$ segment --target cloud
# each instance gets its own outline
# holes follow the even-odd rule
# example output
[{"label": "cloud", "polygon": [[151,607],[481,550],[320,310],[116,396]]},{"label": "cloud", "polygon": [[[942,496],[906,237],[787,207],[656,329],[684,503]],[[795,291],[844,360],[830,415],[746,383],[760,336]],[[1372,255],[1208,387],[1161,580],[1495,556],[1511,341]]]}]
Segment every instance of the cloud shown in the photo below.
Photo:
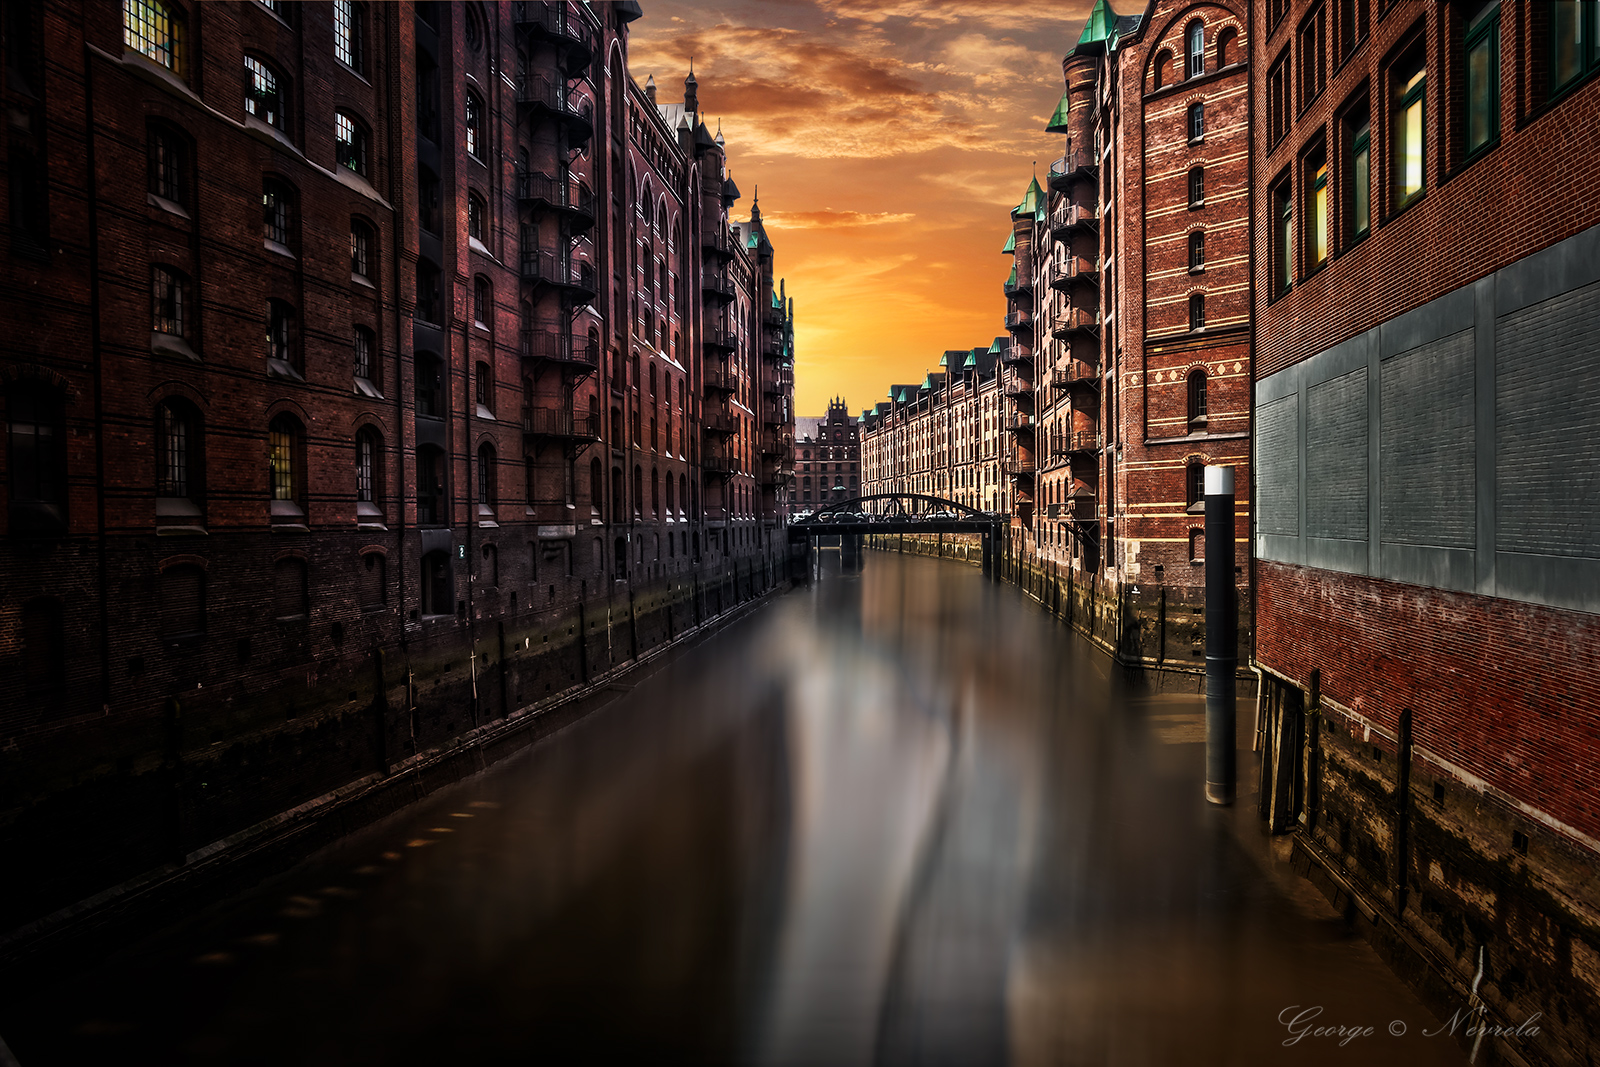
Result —
[{"label": "cloud", "polygon": [[914,213],[866,212],[849,210],[839,211],[829,209],[816,211],[781,212],[763,215],[763,221],[769,226],[779,229],[823,229],[882,225],[903,222],[916,217]]}]

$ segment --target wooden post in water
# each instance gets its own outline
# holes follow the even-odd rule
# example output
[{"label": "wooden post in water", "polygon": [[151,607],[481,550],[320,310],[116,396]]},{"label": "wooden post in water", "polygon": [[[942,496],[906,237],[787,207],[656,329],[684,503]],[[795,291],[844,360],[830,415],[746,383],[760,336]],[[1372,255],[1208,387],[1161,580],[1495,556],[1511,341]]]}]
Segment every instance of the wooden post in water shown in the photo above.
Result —
[{"label": "wooden post in water", "polygon": [[1206,797],[1212,804],[1231,805],[1235,796],[1237,767],[1235,723],[1237,648],[1237,610],[1234,581],[1234,469],[1230,466],[1206,466],[1204,471],[1205,511],[1206,638],[1205,643],[1206,683]]}]

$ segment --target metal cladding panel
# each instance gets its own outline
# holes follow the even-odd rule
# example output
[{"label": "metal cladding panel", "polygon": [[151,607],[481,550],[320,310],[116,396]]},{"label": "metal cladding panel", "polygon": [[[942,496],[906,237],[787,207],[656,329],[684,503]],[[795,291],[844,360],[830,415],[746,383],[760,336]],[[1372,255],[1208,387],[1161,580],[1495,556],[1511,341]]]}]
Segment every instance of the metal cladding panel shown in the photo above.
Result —
[{"label": "metal cladding panel", "polygon": [[1300,533],[1299,510],[1299,425],[1298,395],[1292,394],[1261,405],[1257,410],[1254,467],[1257,490],[1257,517],[1260,534],[1295,537]]},{"label": "metal cladding panel", "polygon": [[1368,534],[1368,426],[1367,369],[1362,367],[1307,389],[1306,494],[1306,527],[1308,536],[1366,541]]},{"label": "metal cladding panel", "polygon": [[1382,542],[1443,548],[1473,549],[1476,536],[1476,486],[1474,437],[1475,349],[1473,331],[1469,329],[1431,342],[1384,360],[1381,367],[1380,464],[1381,493],[1380,528]]},{"label": "metal cladding panel", "polygon": [[1499,317],[1496,323],[1496,502],[1499,551],[1600,559],[1600,435],[1600,345],[1600,285],[1599,281]]}]

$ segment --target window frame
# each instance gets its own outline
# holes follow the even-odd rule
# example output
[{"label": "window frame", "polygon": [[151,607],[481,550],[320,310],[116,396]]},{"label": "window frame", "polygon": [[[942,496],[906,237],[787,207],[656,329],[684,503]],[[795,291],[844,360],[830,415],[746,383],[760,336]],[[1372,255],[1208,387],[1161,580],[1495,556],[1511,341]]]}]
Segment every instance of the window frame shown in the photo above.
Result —
[{"label": "window frame", "polygon": [[1208,388],[1208,375],[1204,368],[1197,367],[1192,369],[1187,377],[1187,388],[1186,407],[1187,423],[1190,429],[1207,426]]},{"label": "window frame", "polygon": [[1205,229],[1196,229],[1189,232],[1187,239],[1187,269],[1189,274],[1199,274],[1204,272],[1206,268],[1205,251]]},{"label": "window frame", "polygon": [[306,464],[304,427],[297,418],[286,412],[281,412],[268,421],[268,498],[273,523],[303,523],[305,518]]},{"label": "window frame", "polygon": [[189,181],[188,166],[190,155],[189,139],[175,127],[166,123],[153,121],[147,124],[147,190],[151,196],[187,211]]},{"label": "window frame", "polygon": [[[1333,237],[1328,184],[1330,172],[1325,139],[1319,135],[1301,155],[1302,187],[1305,200],[1302,210],[1303,225],[1299,235],[1303,244],[1303,277],[1309,278],[1326,266],[1333,256]],[[1320,248],[1316,243],[1320,236]]]},{"label": "window frame", "polygon": [[1285,173],[1268,188],[1273,207],[1269,267],[1272,273],[1269,282],[1269,303],[1278,300],[1294,290],[1296,282],[1294,249],[1295,229],[1293,188],[1291,175]]},{"label": "window frame", "polygon": [[374,227],[359,218],[351,218],[351,273],[353,278],[358,278],[371,282],[376,281],[373,277],[373,266],[376,262],[376,236]]},{"label": "window frame", "polygon": [[381,362],[379,356],[376,332],[371,328],[361,324],[354,324],[352,334],[352,366],[353,376],[356,380],[365,382],[381,392]]},{"label": "window frame", "polygon": [[487,228],[487,203],[485,199],[474,191],[468,190],[468,232],[469,240],[476,240],[480,244],[484,244],[484,238]]},{"label": "window frame", "polygon": [[188,292],[189,280],[183,272],[166,263],[154,263],[151,268],[152,319],[151,324],[152,332],[187,341],[190,331],[190,316],[188,312],[192,307],[192,298]]},{"label": "window frame", "polygon": [[[1419,38],[1406,48],[1385,70],[1389,111],[1387,203],[1389,216],[1394,217],[1425,197],[1427,188],[1428,81],[1425,42]],[[1415,127],[1416,186],[1408,192],[1402,192],[1404,176],[1409,174],[1411,110],[1414,105],[1417,109]],[[1402,136],[1402,124],[1406,127],[1407,136]]]},{"label": "window frame", "polygon": [[1364,87],[1360,94],[1361,102],[1346,110],[1340,120],[1347,148],[1345,154],[1345,192],[1342,205],[1348,216],[1345,238],[1346,247],[1352,247],[1370,235],[1373,227],[1372,196],[1372,139],[1370,106],[1366,103],[1366,91]]},{"label": "window frame", "polygon": [[[335,157],[336,165],[365,180],[370,180],[370,165],[371,137],[369,128],[355,113],[347,109],[342,108],[335,110]],[[343,136],[347,127],[350,135],[348,139]]]},{"label": "window frame", "polygon": [[334,0],[334,53],[337,60],[359,76],[365,77],[366,44],[365,21],[365,4],[355,0]]},{"label": "window frame", "polygon": [[5,398],[9,532],[13,535],[65,535],[68,521],[66,400],[61,391],[38,381],[14,380],[7,384]]},{"label": "window frame", "polygon": [[[1461,139],[1462,165],[1466,166],[1486,154],[1499,144],[1501,135],[1500,118],[1502,88],[1500,80],[1501,42],[1500,29],[1502,8],[1498,0],[1484,6],[1463,30],[1461,45],[1462,106],[1459,133]],[[1474,146],[1472,142],[1472,131],[1475,115],[1473,54],[1478,45],[1485,45],[1488,55],[1486,66],[1487,81],[1485,107],[1483,114],[1487,128],[1482,142]]]},{"label": "window frame", "polygon": [[297,196],[293,187],[285,180],[273,175],[264,175],[262,186],[263,226],[263,239],[267,246],[291,255],[295,255],[295,209],[297,205]]},{"label": "window frame", "polygon": [[1205,207],[1204,171],[1204,165],[1196,165],[1189,170],[1187,181],[1188,206],[1191,210]]},{"label": "window frame", "polygon": [[1185,81],[1201,77],[1205,74],[1205,28],[1203,20],[1195,19],[1186,24],[1184,35],[1185,61]]},{"label": "window frame", "polygon": [[1194,144],[1203,142],[1205,136],[1204,101],[1196,101],[1189,104],[1186,109],[1186,130],[1188,143]]},{"label": "window frame", "polygon": [[1206,328],[1206,294],[1202,292],[1189,293],[1188,306],[1188,332],[1193,333],[1203,332]]},{"label": "window frame", "polygon": [[[185,12],[175,5],[161,0],[123,0],[122,7],[124,48],[142,55],[181,79],[187,79],[186,28]],[[160,33],[157,19],[164,19],[167,25],[164,45],[161,38],[153,35]],[[139,13],[141,9],[148,13],[141,21]]]},{"label": "window frame", "polygon": [[481,163],[485,160],[485,110],[483,100],[475,91],[468,89],[464,94],[463,143],[469,157]]},{"label": "window frame", "polygon": [[267,359],[269,372],[301,377],[301,367],[298,350],[299,346],[298,313],[293,304],[280,298],[268,297],[267,302]]},{"label": "window frame", "polygon": [[[287,136],[287,115],[289,100],[286,77],[276,65],[252,53],[246,52],[243,57],[246,73],[244,100],[245,114]],[[263,82],[270,84],[264,89]]]}]

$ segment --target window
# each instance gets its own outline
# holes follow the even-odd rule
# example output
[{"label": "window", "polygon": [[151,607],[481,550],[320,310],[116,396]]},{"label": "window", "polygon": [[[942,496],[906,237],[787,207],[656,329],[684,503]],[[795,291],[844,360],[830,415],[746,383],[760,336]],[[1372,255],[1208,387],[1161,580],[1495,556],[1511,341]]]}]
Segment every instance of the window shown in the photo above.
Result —
[{"label": "window", "polygon": [[181,76],[185,73],[184,37],[181,17],[175,14],[169,5],[158,0],[123,0],[124,43],[126,48],[136,51]]},{"label": "window", "polygon": [[1330,253],[1330,246],[1326,150],[1319,147],[1306,156],[1304,166],[1304,187],[1306,191],[1305,232],[1307,274],[1312,273],[1326,263]]},{"label": "window", "polygon": [[1188,176],[1188,205],[1193,209],[1204,205],[1205,196],[1203,167],[1196,166],[1190,170]]},{"label": "window", "polygon": [[475,370],[475,400],[481,416],[492,416],[494,405],[494,385],[492,369],[487,362],[477,362]]},{"label": "window", "polygon": [[1203,271],[1205,267],[1205,236],[1204,231],[1195,231],[1189,234],[1188,243],[1188,269],[1190,273],[1197,273]]},{"label": "window", "polygon": [[1499,138],[1499,3],[1487,3],[1468,25],[1465,41],[1466,94],[1464,120],[1464,146],[1468,158],[1491,145]]},{"label": "window", "polygon": [[1368,0],[1339,0],[1339,53],[1341,60],[1348,57],[1366,36],[1368,20]]},{"label": "window", "polygon": [[[199,411],[181,398],[172,398],[157,407],[156,445],[157,475],[155,490],[158,498],[157,519],[173,515],[186,515],[193,518],[200,517],[197,508],[193,507],[202,497],[203,465],[201,458],[202,431]],[[164,506],[163,501],[188,503],[191,507],[177,508]]]},{"label": "window", "polygon": [[1191,564],[1200,564],[1204,562],[1204,531],[1200,529],[1190,529],[1189,534],[1189,555]]},{"label": "window", "polygon": [[1325,53],[1323,45],[1325,9],[1319,5],[1301,22],[1298,39],[1299,48],[1300,92],[1299,106],[1302,111],[1320,94],[1325,84],[1326,70]]},{"label": "window", "polygon": [[15,534],[65,533],[65,435],[63,398],[57,390],[26,382],[14,381],[7,385],[7,417],[10,531]]},{"label": "window", "polygon": [[443,393],[442,367],[438,358],[428,353],[420,353],[415,360],[415,407],[417,417],[440,418],[445,414],[445,399]]},{"label": "window", "polygon": [[1189,301],[1189,331],[1199,331],[1205,329],[1205,295],[1200,293],[1190,294]]},{"label": "window", "polygon": [[365,35],[364,31],[365,5],[351,0],[334,0],[335,57],[359,74],[364,73]]},{"label": "window", "polygon": [[153,331],[181,338],[185,337],[188,331],[186,290],[188,282],[181,273],[168,266],[157,265],[152,268]]},{"label": "window", "polygon": [[179,563],[166,566],[161,570],[159,584],[161,638],[169,642],[197,638],[203,635],[205,628],[205,606],[206,576],[203,567],[190,563]]},{"label": "window", "polygon": [[468,198],[468,234],[471,239],[483,242],[486,229],[486,217],[487,209],[485,201],[475,193],[469,191]]},{"label": "window", "polygon": [[441,233],[441,187],[437,176],[429,167],[418,165],[418,204],[420,229],[437,235]]},{"label": "window", "polygon": [[303,432],[297,420],[286,414],[275,417],[269,425],[269,479],[272,521],[298,521],[304,518],[302,503],[304,479]]},{"label": "window", "polygon": [[1204,492],[1204,464],[1197,460],[1190,460],[1186,466],[1186,489],[1185,494],[1189,512],[1194,513],[1203,512],[1205,499]]},{"label": "window", "polygon": [[1293,202],[1291,196],[1291,184],[1286,177],[1274,187],[1272,194],[1274,209],[1274,237],[1272,249],[1273,289],[1274,296],[1280,296],[1289,291],[1293,283]]},{"label": "window", "polygon": [[1289,122],[1289,91],[1290,57],[1286,49],[1270,71],[1268,77],[1268,138],[1269,146],[1277,143],[1287,134]]},{"label": "window", "polygon": [[481,275],[474,278],[474,296],[473,305],[474,321],[477,325],[486,327],[490,324],[491,306],[491,297],[488,279]]},{"label": "window", "polygon": [[269,369],[284,373],[296,374],[298,369],[297,348],[295,333],[295,309],[283,300],[268,299],[266,340]]},{"label": "window", "polygon": [[1570,0],[1554,0],[1548,5],[1552,37],[1550,72],[1551,97],[1558,95],[1600,65],[1600,42],[1595,38],[1600,29],[1600,6],[1592,2],[1574,2]]},{"label": "window", "polygon": [[448,509],[446,493],[446,466],[443,451],[433,446],[425,446],[418,451],[417,478],[417,522],[423,525],[439,525],[448,521]]},{"label": "window", "polygon": [[1273,31],[1277,25],[1288,12],[1290,5],[1290,0],[1269,0],[1269,33]]},{"label": "window", "polygon": [[478,52],[482,50],[484,37],[483,18],[478,6],[474,4],[467,7],[465,14],[465,34],[468,45],[473,52]]},{"label": "window", "polygon": [[367,427],[356,434],[356,498],[358,503],[375,504],[380,495],[378,482],[379,460],[381,453],[381,442],[375,430]]},{"label": "window", "polygon": [[307,571],[306,560],[291,556],[278,559],[274,564],[273,576],[274,584],[274,616],[280,620],[291,620],[302,619],[308,614]]},{"label": "window", "polygon": [[355,276],[370,279],[374,262],[374,233],[371,227],[361,220],[353,220],[351,226],[350,242],[351,254],[351,273]]},{"label": "window", "polygon": [[1190,142],[1202,140],[1204,135],[1204,105],[1200,101],[1190,105],[1187,110],[1187,135]]},{"label": "window", "polygon": [[416,60],[417,98],[417,131],[420,136],[437,145],[439,141],[440,97],[438,67],[431,57],[419,49]]},{"label": "window", "polygon": [[1207,419],[1207,375],[1204,369],[1196,368],[1188,375],[1187,408],[1188,423],[1192,429],[1205,426]]},{"label": "window", "polygon": [[1423,52],[1420,45],[1391,71],[1390,79],[1393,96],[1391,152],[1391,210],[1399,210],[1408,205],[1422,194],[1424,186],[1424,116],[1426,101],[1426,75]]},{"label": "window", "polygon": [[1350,213],[1349,238],[1352,243],[1370,233],[1371,215],[1370,207],[1371,165],[1370,125],[1365,107],[1347,117],[1345,125],[1349,136],[1349,152],[1348,189],[1346,203]]},{"label": "window", "polygon": [[336,113],[336,165],[343,167],[364,178],[368,176],[368,136],[365,126],[351,114],[341,110]]},{"label": "window", "polygon": [[278,179],[266,178],[263,184],[263,219],[265,240],[286,252],[291,249],[292,230],[291,220],[293,196],[292,190]]},{"label": "window", "polygon": [[421,613],[425,616],[438,617],[451,615],[454,589],[448,554],[442,550],[434,550],[424,555],[421,562]]},{"label": "window", "polygon": [[1171,61],[1172,55],[1169,51],[1163,50],[1158,52],[1152,65],[1152,90],[1160,90],[1165,86],[1166,68]]},{"label": "window", "polygon": [[153,195],[180,206],[186,205],[188,154],[187,140],[171,128],[152,125],[148,133],[148,191]]},{"label": "window", "polygon": [[467,151],[472,157],[480,159],[483,157],[483,140],[484,106],[477,94],[469,90],[465,95],[465,142]]},{"label": "window", "polygon": [[1197,20],[1188,25],[1185,35],[1186,67],[1186,78],[1198,77],[1204,73],[1204,25]]},{"label": "window", "polygon": [[602,468],[599,458],[591,459],[590,470],[590,496],[591,510],[594,517],[601,517],[604,497]]},{"label": "window", "polygon": [[1226,27],[1218,33],[1217,38],[1216,52],[1218,69],[1224,68],[1234,63],[1234,51],[1237,46],[1237,30],[1232,27]]},{"label": "window", "polygon": [[495,452],[491,444],[485,443],[478,449],[477,480],[477,503],[480,517],[492,517],[492,510],[497,501],[497,488],[495,472]]},{"label": "window", "polygon": [[441,314],[440,271],[436,265],[425,259],[419,259],[416,268],[417,297],[416,306],[416,316],[427,322],[442,325]]},{"label": "window", "polygon": [[284,128],[286,105],[283,79],[273,68],[257,58],[248,55],[243,59],[246,70],[245,96],[244,105],[246,114],[280,130]]},{"label": "window", "polygon": [[360,606],[364,612],[382,610],[387,604],[386,557],[381,553],[374,552],[365,554],[362,558],[362,572],[359,578],[359,592]]},{"label": "window", "polygon": [[372,330],[364,326],[355,326],[353,333],[353,370],[355,379],[369,383],[377,388],[380,384],[380,368],[377,358],[376,336]]}]

